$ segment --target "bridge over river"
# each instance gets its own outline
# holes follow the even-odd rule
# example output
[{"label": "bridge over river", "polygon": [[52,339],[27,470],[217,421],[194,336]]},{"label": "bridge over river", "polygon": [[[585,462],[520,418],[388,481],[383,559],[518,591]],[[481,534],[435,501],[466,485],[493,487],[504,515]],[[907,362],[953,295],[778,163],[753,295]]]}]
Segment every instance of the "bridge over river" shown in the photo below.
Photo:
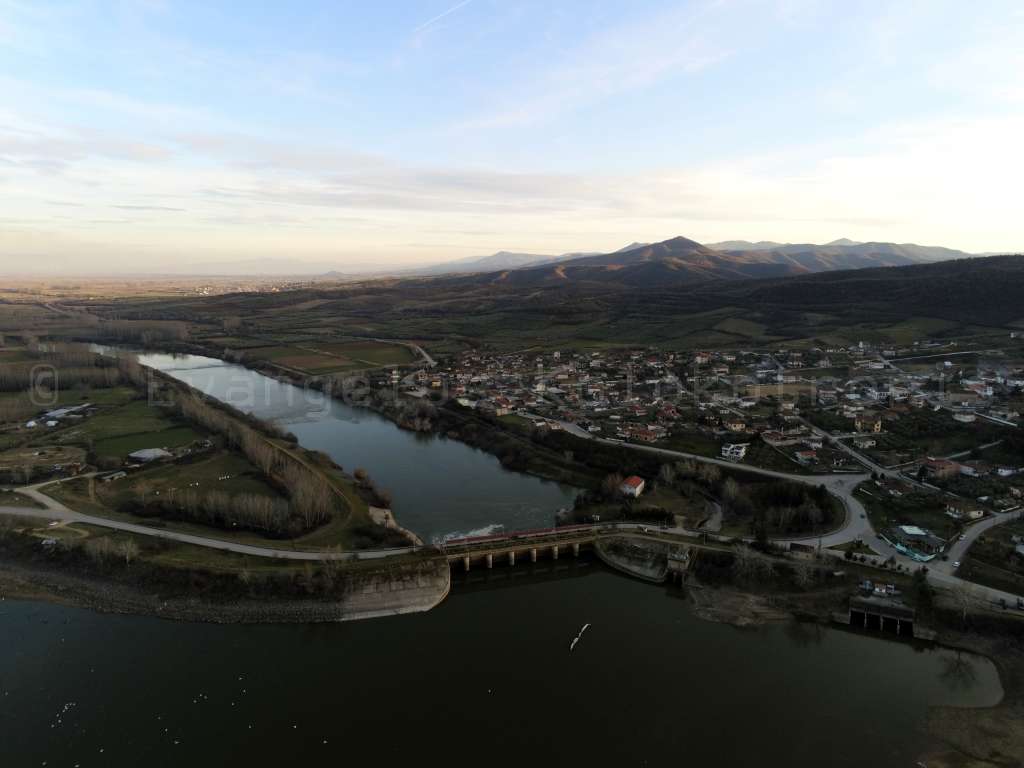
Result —
[{"label": "bridge over river", "polygon": [[498,534],[451,539],[438,546],[450,564],[462,564],[464,570],[469,571],[474,563],[483,564],[490,569],[496,561],[514,565],[518,559],[528,558],[534,563],[541,557],[557,560],[563,553],[578,556],[582,548],[592,546],[601,534],[613,533],[617,530],[615,526],[601,526],[584,524],[551,528],[532,529]]}]

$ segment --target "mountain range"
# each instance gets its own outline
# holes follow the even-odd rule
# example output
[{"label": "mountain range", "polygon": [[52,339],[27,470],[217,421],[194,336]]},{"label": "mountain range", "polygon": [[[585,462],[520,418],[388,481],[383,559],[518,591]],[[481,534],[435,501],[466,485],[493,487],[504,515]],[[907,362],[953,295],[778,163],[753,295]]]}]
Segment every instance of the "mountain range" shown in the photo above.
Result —
[{"label": "mountain range", "polygon": [[650,244],[635,243],[613,252],[600,254],[566,254],[554,256],[500,252],[492,256],[441,265],[406,275],[437,275],[474,285],[489,283],[505,287],[523,288],[570,283],[611,284],[640,287],[698,284],[722,280],[781,277],[863,268],[904,266],[970,257],[968,253],[947,248],[887,243],[862,243],[844,239],[822,245],[763,242],[729,241],[710,246],[679,236],[662,242]]}]

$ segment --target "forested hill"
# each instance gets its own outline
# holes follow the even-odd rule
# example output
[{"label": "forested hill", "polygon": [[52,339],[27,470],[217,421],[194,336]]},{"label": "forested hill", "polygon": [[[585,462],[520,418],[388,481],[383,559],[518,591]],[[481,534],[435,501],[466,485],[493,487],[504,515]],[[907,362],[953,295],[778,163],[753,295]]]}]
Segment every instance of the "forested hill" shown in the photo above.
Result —
[{"label": "forested hill", "polygon": [[[894,268],[876,268],[809,275],[780,280],[766,280],[742,286],[747,301],[752,305],[815,307],[835,311],[863,313],[869,321],[873,312],[884,316],[919,315],[997,326],[1024,320],[1024,255],[964,259]],[[728,290],[716,293],[724,297]]]}]

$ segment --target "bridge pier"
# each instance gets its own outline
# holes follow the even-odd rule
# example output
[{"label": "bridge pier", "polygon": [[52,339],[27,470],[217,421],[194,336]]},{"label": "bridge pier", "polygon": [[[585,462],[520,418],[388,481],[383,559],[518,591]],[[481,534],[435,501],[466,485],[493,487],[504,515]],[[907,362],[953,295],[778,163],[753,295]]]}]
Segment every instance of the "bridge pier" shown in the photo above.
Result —
[{"label": "bridge pier", "polygon": [[514,566],[515,565],[516,555],[515,551],[510,551],[508,556],[509,560],[509,564],[510,566]]},{"label": "bridge pier", "polygon": [[467,572],[470,570],[470,557],[468,556],[464,556],[463,559],[464,570]]},{"label": "bridge pier", "polygon": [[552,556],[554,560],[557,560],[559,555],[559,547],[557,544],[552,546]]},{"label": "bridge pier", "polygon": [[580,549],[580,545],[578,542],[573,544],[573,553],[574,557],[578,557],[579,555]]},{"label": "bridge pier", "polygon": [[531,548],[530,553],[531,558],[531,562],[536,563],[538,558],[538,552],[536,548]]},{"label": "bridge pier", "polygon": [[488,569],[494,568],[493,567],[493,555],[489,553],[486,556],[486,564]]}]

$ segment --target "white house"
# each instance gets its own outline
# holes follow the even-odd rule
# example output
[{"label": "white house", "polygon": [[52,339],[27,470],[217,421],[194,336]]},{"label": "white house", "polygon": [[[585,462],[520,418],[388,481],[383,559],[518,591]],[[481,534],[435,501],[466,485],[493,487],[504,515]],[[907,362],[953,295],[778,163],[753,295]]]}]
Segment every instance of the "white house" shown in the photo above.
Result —
[{"label": "white house", "polygon": [[722,458],[738,461],[744,459],[749,447],[748,443],[737,444],[727,443],[722,446],[721,451]]}]

